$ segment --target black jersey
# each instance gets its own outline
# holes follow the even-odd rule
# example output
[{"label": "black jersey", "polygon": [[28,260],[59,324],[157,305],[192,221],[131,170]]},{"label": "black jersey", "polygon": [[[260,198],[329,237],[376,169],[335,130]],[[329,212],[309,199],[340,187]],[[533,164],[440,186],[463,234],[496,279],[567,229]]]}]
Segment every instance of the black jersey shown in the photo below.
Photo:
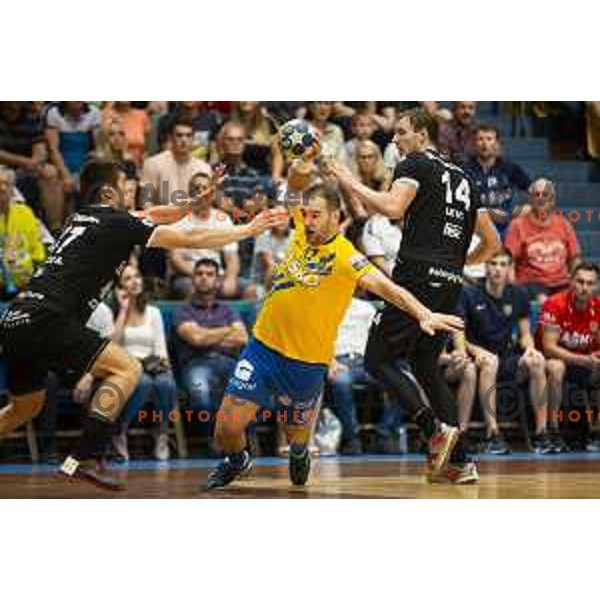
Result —
[{"label": "black jersey", "polygon": [[132,250],[137,245],[145,246],[156,225],[150,219],[143,220],[129,213],[118,210],[110,206],[97,205],[84,208],[72,216],[67,226],[62,232],[46,262],[34,273],[28,290],[18,296],[16,302],[25,301],[38,302],[46,308],[75,318],[84,323],[111,287],[115,278],[126,265]]},{"label": "black jersey", "polygon": [[394,180],[407,181],[417,186],[417,193],[405,215],[402,240],[398,256],[399,260],[405,260],[432,263],[458,271],[462,271],[474,231],[477,213],[480,208],[473,183],[464,171],[433,150],[420,153],[412,153],[398,164],[395,171]]}]

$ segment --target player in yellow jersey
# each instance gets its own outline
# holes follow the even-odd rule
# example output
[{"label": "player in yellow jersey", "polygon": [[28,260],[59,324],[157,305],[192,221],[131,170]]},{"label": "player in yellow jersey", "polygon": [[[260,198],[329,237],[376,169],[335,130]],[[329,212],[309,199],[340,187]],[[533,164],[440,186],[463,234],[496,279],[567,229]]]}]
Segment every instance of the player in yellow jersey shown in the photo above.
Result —
[{"label": "player in yellow jersey", "polygon": [[261,406],[267,406],[270,399],[282,398],[284,422],[290,448],[290,479],[296,485],[306,484],[310,470],[310,455],[307,448],[313,416],[312,408],[320,396],[333,352],[337,331],[357,286],[370,291],[406,312],[419,322],[421,329],[432,336],[438,331],[455,331],[462,327],[462,321],[454,316],[432,313],[411,294],[395,284],[378,270],[343,237],[339,234],[341,199],[337,190],[318,185],[303,194],[302,206],[293,210],[295,234],[286,258],[276,270],[271,290],[258,317],[251,339],[241,355],[226,389],[222,406],[216,418],[215,441],[225,455],[224,459],[209,475],[207,485],[211,488],[224,487],[251,468],[251,460],[246,448],[245,428],[254,420]]}]

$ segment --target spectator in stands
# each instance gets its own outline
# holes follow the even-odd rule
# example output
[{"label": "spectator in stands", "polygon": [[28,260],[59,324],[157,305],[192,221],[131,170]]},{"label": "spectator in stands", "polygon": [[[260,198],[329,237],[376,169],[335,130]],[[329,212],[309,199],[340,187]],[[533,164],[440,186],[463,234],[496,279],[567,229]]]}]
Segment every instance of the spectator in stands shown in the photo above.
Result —
[{"label": "spectator in stands", "polygon": [[66,194],[78,188],[77,183],[78,176],[94,147],[96,133],[101,124],[101,113],[95,106],[79,101],[58,102],[47,111],[45,126],[45,135],[51,162],[57,168]]},{"label": "spectator in stands", "polygon": [[133,155],[129,152],[125,130],[120,119],[116,116],[109,119],[105,119],[97,133],[96,146],[93,156],[97,158],[115,160],[119,162],[127,169],[128,173],[135,173],[137,170],[137,165],[133,159]]},{"label": "spectator in stands", "polygon": [[162,151],[169,149],[171,124],[175,120],[189,121],[192,126],[193,133],[191,153],[193,157],[208,162],[210,162],[211,150],[222,119],[218,111],[208,106],[205,102],[190,101],[174,102],[169,112],[161,117],[158,126],[158,140]]},{"label": "spectator in stands", "polygon": [[[248,214],[255,213],[267,207],[268,199],[274,197],[274,187],[270,177],[261,175],[258,171],[248,166],[244,161],[246,142],[246,134],[242,125],[232,121],[227,121],[219,132],[217,144],[220,160],[224,164],[226,176],[217,201],[217,207],[232,213],[234,222]],[[250,277],[255,239],[249,239],[240,242],[240,275],[245,278]]]},{"label": "spectator in stands", "polygon": [[475,130],[477,126],[476,115],[476,102],[470,101],[459,101],[454,104],[453,111],[453,119],[440,125],[438,137],[438,146],[440,151],[445,154],[456,164],[463,164],[475,153],[474,138]]},{"label": "spectator in stands", "polygon": [[334,102],[324,101],[314,101],[307,104],[308,112],[307,119],[311,124],[319,132],[322,149],[322,155],[334,158],[340,162],[347,163],[347,156],[344,143],[344,136],[340,127],[331,122]]},{"label": "spectator in stands", "polygon": [[258,287],[257,294],[260,299],[270,289],[274,270],[277,265],[281,263],[287,252],[292,239],[293,235],[289,222],[282,221],[271,229],[264,232],[257,238],[254,249],[253,270],[253,280],[256,281]]},{"label": "spectator in stands", "polygon": [[373,214],[367,220],[364,227],[362,235],[362,249],[365,255],[381,270],[390,277],[394,267],[402,239],[402,220],[392,220],[385,216],[380,214]]},{"label": "spectator in stands", "polygon": [[239,123],[243,126],[246,137],[243,159],[246,164],[257,171],[262,175],[269,175],[281,169],[281,164],[274,166],[274,161],[283,161],[278,145],[276,125],[266,113],[261,103],[254,101],[241,101],[236,103],[230,117],[231,121]]},{"label": "spectator in stands", "polygon": [[591,158],[597,161],[600,161],[600,101],[588,101],[586,104],[586,128],[587,150],[587,155]]},{"label": "spectator in stands", "polygon": [[485,284],[462,289],[458,309],[465,322],[465,331],[455,335],[455,353],[464,357],[471,355],[479,371],[480,383],[480,396],[484,401],[482,408],[487,429],[486,443],[487,451],[494,454],[504,454],[509,452],[508,445],[499,433],[497,418],[496,387],[503,383],[512,382],[522,384],[529,380],[529,391],[536,418],[536,451],[543,453],[553,452],[553,447],[546,431],[546,419],[541,417],[547,411],[546,382],[546,363],[543,355],[536,349],[530,326],[530,308],[526,292],[510,283],[511,259],[505,251],[501,251],[488,262]]},{"label": "spectator in stands", "polygon": [[126,461],[129,457],[127,435],[129,427],[137,418],[139,412],[147,403],[151,403],[157,425],[155,439],[154,456],[159,460],[168,460],[170,456],[168,434],[169,414],[175,406],[177,391],[168,355],[164,326],[161,314],[158,308],[148,304],[141,274],[137,268],[129,265],[123,271],[119,278],[116,290],[117,304],[114,311],[109,311],[105,318],[110,321],[110,326],[101,328],[110,330],[110,338],[124,347],[128,353],[139,360],[142,364],[144,371],[136,389],[126,406],[121,417],[118,434],[114,439],[115,450]]},{"label": "spectator in stands", "polygon": [[65,213],[63,187],[56,168],[48,162],[47,151],[41,121],[32,114],[30,102],[0,102],[0,162],[16,171],[16,185],[34,211],[43,213],[47,225],[52,233],[61,229]]},{"label": "spectator in stands", "polygon": [[392,180],[391,173],[384,164],[380,149],[375,143],[370,140],[355,141],[354,152],[352,156],[351,168],[360,181],[372,189],[379,191],[384,191],[389,189]]},{"label": "spectator in stands", "polygon": [[500,133],[496,127],[490,125],[482,124],[475,129],[475,155],[465,165],[465,169],[471,176],[477,187],[477,191],[482,203],[488,210],[498,229],[501,234],[505,233],[510,221],[529,207],[519,204],[518,190],[527,191],[531,184],[530,178],[519,165],[501,157]]},{"label": "spectator in stands", "polygon": [[[256,289],[248,283],[241,290],[239,278],[240,264],[238,249],[238,243],[232,243],[225,246],[222,251],[207,249],[194,249],[190,248],[173,250],[170,255],[171,279],[170,286],[173,293],[176,297],[188,298],[194,288],[193,278],[197,261],[204,257],[212,259],[224,273],[219,286],[219,295],[223,297],[253,297]],[[216,229],[229,228],[234,226],[231,218],[225,211],[214,207],[214,195],[205,195],[211,186],[211,178],[202,172],[194,175],[190,181],[189,194],[190,198],[198,198],[197,212],[186,217],[176,226],[183,229],[197,227]]]},{"label": "spectator in stands", "polygon": [[37,220],[30,208],[21,202],[17,202],[14,198],[14,191],[15,177],[14,171],[0,165],[0,300],[6,301],[15,296],[18,292],[26,289],[35,267],[45,259],[45,249],[41,239],[41,233]]},{"label": "spectator in stands", "polygon": [[128,149],[132,156],[134,161],[138,167],[142,166],[146,153],[147,139],[151,131],[151,121],[146,111],[141,109],[132,107],[131,101],[117,101],[108,103],[104,110],[104,120],[110,120],[115,117],[119,118],[125,132]]},{"label": "spectator in stands", "polygon": [[[212,418],[216,412],[229,375],[236,362],[235,357],[248,340],[247,331],[239,315],[227,305],[217,300],[218,285],[218,263],[209,258],[202,258],[196,263],[193,277],[194,295],[191,301],[181,306],[176,313],[174,320],[177,363],[183,386],[192,409],[199,411],[208,411]],[[207,421],[198,414],[199,421],[206,423]],[[208,428],[203,432],[209,435]]]},{"label": "spectator in stands", "polygon": [[352,131],[353,137],[345,143],[345,149],[346,155],[352,162],[357,160],[357,147],[360,142],[371,141],[373,136],[377,129],[377,125],[371,113],[364,109],[355,113],[352,117]]},{"label": "spectator in stands", "polygon": [[186,197],[192,176],[198,173],[204,173],[210,176],[212,171],[208,163],[193,157],[191,153],[192,148],[193,130],[191,122],[187,120],[176,119],[172,121],[170,133],[170,148],[154,156],[147,159],[144,163],[142,178],[142,204],[159,201],[163,203],[168,203]]},{"label": "spectator in stands", "polygon": [[529,196],[531,211],[514,219],[509,226],[505,239],[505,246],[512,256],[515,264],[516,280],[520,285],[526,286],[532,297],[549,295],[563,290],[569,286],[569,268],[579,260],[580,246],[573,227],[566,217],[555,212],[556,198],[555,185],[548,179],[538,179],[531,186]]},{"label": "spectator in stands", "polygon": [[[572,276],[570,289],[551,296],[543,305],[538,330],[542,347],[548,361],[552,408],[557,414],[563,402],[564,382],[570,389],[579,392],[586,392],[586,408],[594,408],[593,418],[587,420],[590,424],[590,437],[586,448],[591,452],[600,452],[600,429],[598,415],[600,404],[600,299],[598,295],[599,269],[596,264],[585,261],[579,263],[575,268]],[[561,418],[550,413],[550,422],[554,429],[558,429]],[[575,408],[576,402],[569,402],[571,408]]]}]

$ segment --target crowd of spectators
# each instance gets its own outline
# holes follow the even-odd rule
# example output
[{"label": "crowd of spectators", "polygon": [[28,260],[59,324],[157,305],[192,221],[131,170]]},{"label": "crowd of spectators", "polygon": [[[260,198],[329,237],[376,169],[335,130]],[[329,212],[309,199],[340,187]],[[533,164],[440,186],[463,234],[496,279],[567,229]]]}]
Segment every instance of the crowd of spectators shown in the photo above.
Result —
[{"label": "crowd of spectators", "polygon": [[[375,190],[390,189],[395,165],[402,159],[393,141],[395,118],[404,109],[420,105],[439,122],[439,149],[465,168],[496,225],[506,250],[488,263],[465,273],[468,283],[459,306],[467,325],[464,335],[452,340],[440,363],[456,392],[462,428],[468,429],[477,396],[482,403],[486,449],[497,454],[510,451],[496,417],[495,382],[509,380],[525,385],[534,410],[534,443],[539,452],[557,452],[566,449],[550,410],[559,408],[566,380],[594,390],[600,388],[598,270],[584,259],[573,226],[556,210],[556,184],[527,171],[503,153],[500,130],[479,120],[477,102],[241,102],[0,102],[0,300],[7,300],[26,287],[35,267],[43,261],[55,235],[78,206],[78,175],[89,156],[121,161],[127,174],[126,206],[131,209],[202,195],[198,208],[177,226],[222,228],[273,203],[286,179],[286,163],[277,142],[277,127],[290,118],[305,118],[319,131],[323,155],[345,162],[361,181]],[[126,347],[144,366],[144,376],[124,415],[114,446],[118,456],[128,458],[127,432],[139,409],[150,399],[164,416],[177,404],[177,389],[183,391],[192,409],[214,415],[228,373],[248,338],[247,324],[226,300],[247,300],[257,304],[268,293],[274,270],[285,254],[293,235],[287,223],[258,237],[215,250],[138,251],[116,285],[112,305],[101,305],[90,324]],[[372,299],[355,298],[341,328],[335,360],[330,369],[325,400],[342,424],[341,451],[361,452],[357,389],[378,387],[365,373],[362,359],[369,324],[374,314]],[[342,230],[380,270],[391,273],[402,236],[402,223],[370,212],[346,197]],[[587,156],[599,157],[598,102],[585,104]],[[376,431],[382,447],[402,424],[402,416],[384,401]],[[170,456],[166,417],[156,422],[154,456],[163,460]],[[172,329],[166,332],[156,301],[179,300]],[[217,165],[227,175],[213,197],[204,196]],[[83,399],[95,383],[86,376],[74,386],[76,395]],[[526,108],[539,119],[550,117],[537,102]],[[540,310],[542,317],[537,337],[530,328]],[[587,448],[600,450],[594,427]]]}]

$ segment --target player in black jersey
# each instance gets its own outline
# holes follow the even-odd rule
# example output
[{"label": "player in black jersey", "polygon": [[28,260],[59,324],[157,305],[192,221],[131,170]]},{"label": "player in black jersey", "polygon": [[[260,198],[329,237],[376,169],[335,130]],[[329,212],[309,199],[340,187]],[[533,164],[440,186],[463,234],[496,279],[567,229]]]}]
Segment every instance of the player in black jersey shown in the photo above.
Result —
[{"label": "player in black jersey", "polygon": [[[330,168],[349,197],[368,208],[391,218],[404,220],[402,240],[393,274],[393,280],[410,291],[432,311],[448,313],[454,312],[462,284],[462,270],[465,265],[484,262],[493,256],[500,244],[497,232],[489,216],[476,197],[474,185],[463,170],[435,151],[433,142],[436,138],[436,123],[420,108],[403,113],[398,119],[394,140],[404,158],[397,166],[390,192],[376,192],[359,183],[346,167],[334,163]],[[429,480],[462,483],[478,480],[476,467],[465,455],[460,437],[454,398],[438,368],[438,359],[446,339],[441,335],[431,337],[422,335],[416,321],[387,303],[377,316],[371,329],[365,358],[368,371],[390,389],[413,417],[429,443]],[[468,255],[468,251],[474,232],[480,239],[479,246]]]},{"label": "player in black jersey", "polygon": [[184,231],[166,223],[173,223],[198,205],[198,197],[172,205],[155,207],[143,215],[126,212],[122,202],[126,176],[118,163],[110,161],[90,161],[81,173],[81,195],[85,200],[85,206],[72,216],[46,261],[32,277],[28,290],[18,296],[0,318],[0,345],[8,360],[10,403],[0,411],[0,438],[38,415],[45,402],[45,380],[48,370],[69,368],[80,374],[88,372],[103,382],[94,395],[77,446],[61,467],[61,472],[68,476],[88,480],[100,486],[115,489],[121,486],[89,468],[87,463],[102,455],[111,436],[113,425],[136,386],[141,373],[141,365],[120,346],[104,339],[84,325],[118,274],[126,265],[132,250],[136,245],[166,248],[213,248],[256,235],[275,224],[278,218],[277,211],[261,213],[251,223],[226,229],[196,229]]}]

